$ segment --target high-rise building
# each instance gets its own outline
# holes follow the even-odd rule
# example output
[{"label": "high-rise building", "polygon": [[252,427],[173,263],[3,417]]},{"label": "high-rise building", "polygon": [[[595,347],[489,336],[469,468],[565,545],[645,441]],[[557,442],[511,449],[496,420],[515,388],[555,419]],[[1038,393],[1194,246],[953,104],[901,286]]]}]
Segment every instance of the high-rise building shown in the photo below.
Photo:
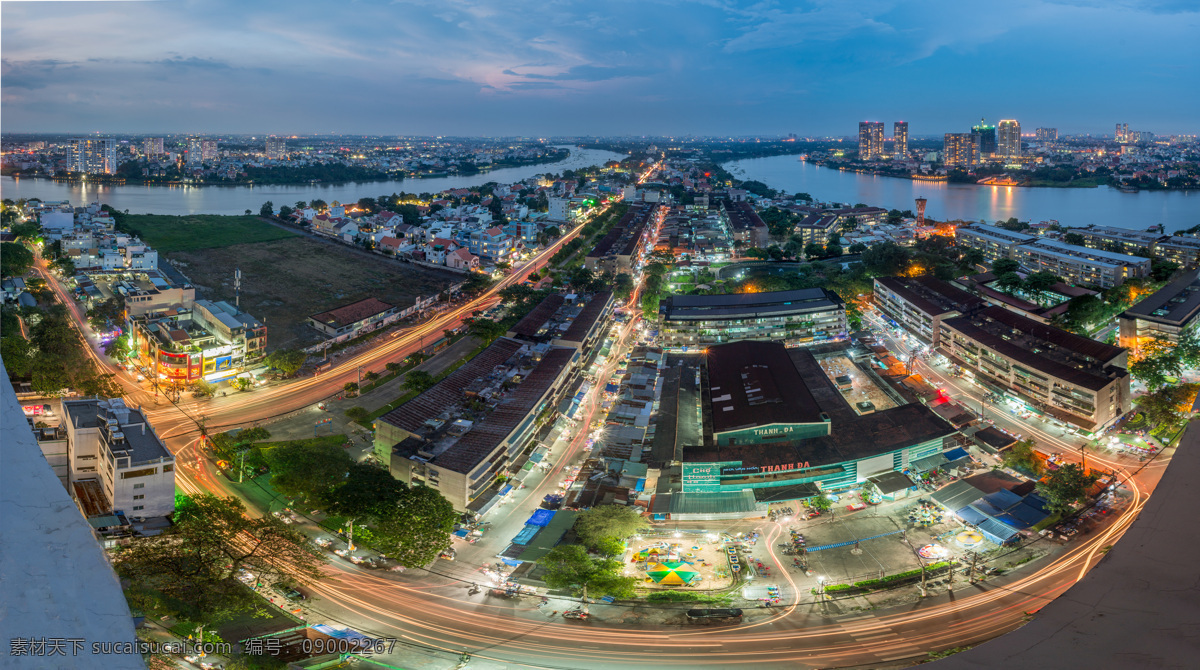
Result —
[{"label": "high-rise building", "polygon": [[267,137],[266,144],[266,154],[268,159],[282,159],[287,155],[286,138],[274,137]]},{"label": "high-rise building", "polygon": [[202,161],[202,141],[198,138],[190,138],[187,144],[186,159],[186,163],[190,165],[199,165]]},{"label": "high-rise building", "polygon": [[72,171],[89,174],[112,174],[116,172],[116,140],[109,138],[80,138],[71,140],[72,156]]},{"label": "high-rise building", "polygon": [[944,137],[944,164],[948,166],[960,166],[967,167],[975,165],[978,161],[978,135],[974,133],[946,133]]},{"label": "high-rise building", "polygon": [[157,156],[164,153],[164,138],[158,137],[160,138],[144,138],[142,145],[143,154],[147,156]]},{"label": "high-rise building", "polygon": [[201,143],[201,159],[205,162],[215,162],[218,158],[218,142],[214,140],[203,140]]},{"label": "high-rise building", "polygon": [[884,147],[884,122],[868,122],[859,123],[859,159],[864,160],[872,160],[882,156]]},{"label": "high-rise building", "polygon": [[1037,128],[1035,132],[1037,141],[1050,142],[1058,140],[1058,132],[1056,128],[1046,128]]},{"label": "high-rise building", "polygon": [[1128,142],[1128,123],[1117,123],[1116,125],[1115,138],[1117,142]]},{"label": "high-rise building", "polygon": [[976,136],[977,152],[980,158],[991,156],[997,152],[997,140],[996,127],[986,124],[985,119],[981,118],[980,123],[972,127],[972,134]]},{"label": "high-rise building", "polygon": [[898,121],[894,123],[894,133],[893,158],[903,159],[907,158],[908,150],[908,122]]},{"label": "high-rise building", "polygon": [[1007,158],[1016,158],[1021,156],[1021,136],[1020,123],[1016,120],[1001,120],[998,127],[997,152],[998,154]]}]

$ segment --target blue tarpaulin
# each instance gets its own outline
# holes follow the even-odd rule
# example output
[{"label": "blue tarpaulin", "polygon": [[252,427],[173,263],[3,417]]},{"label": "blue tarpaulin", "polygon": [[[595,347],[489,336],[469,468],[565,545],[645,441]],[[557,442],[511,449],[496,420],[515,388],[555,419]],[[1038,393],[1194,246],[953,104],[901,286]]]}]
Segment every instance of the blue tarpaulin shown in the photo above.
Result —
[{"label": "blue tarpaulin", "polygon": [[539,509],[527,520],[526,524],[532,526],[543,527],[548,524],[555,514],[555,510]]},{"label": "blue tarpaulin", "polygon": [[499,491],[499,496],[505,496],[514,488],[510,485],[506,485]]},{"label": "blue tarpaulin", "polygon": [[620,388],[615,384],[606,384],[605,389],[605,393],[616,393]]},{"label": "blue tarpaulin", "polygon": [[646,482],[645,478],[639,478],[635,486],[634,490],[638,492],[644,491],[645,483]]},{"label": "blue tarpaulin", "polygon": [[513,539],[512,543],[518,545],[525,546],[542,527],[539,526],[526,525]]},{"label": "blue tarpaulin", "polygon": [[963,458],[968,457],[968,453],[962,448],[956,448],[943,453],[947,461],[954,461]]},{"label": "blue tarpaulin", "polygon": [[502,558],[501,561],[506,565],[515,567],[521,565],[522,561],[520,561],[508,558]]},{"label": "blue tarpaulin", "polygon": [[467,529],[462,529],[456,530],[453,534],[458,537],[463,538],[467,537],[468,533]]},{"label": "blue tarpaulin", "polygon": [[543,458],[543,454],[535,450],[529,457],[529,461],[535,463],[539,463]]}]

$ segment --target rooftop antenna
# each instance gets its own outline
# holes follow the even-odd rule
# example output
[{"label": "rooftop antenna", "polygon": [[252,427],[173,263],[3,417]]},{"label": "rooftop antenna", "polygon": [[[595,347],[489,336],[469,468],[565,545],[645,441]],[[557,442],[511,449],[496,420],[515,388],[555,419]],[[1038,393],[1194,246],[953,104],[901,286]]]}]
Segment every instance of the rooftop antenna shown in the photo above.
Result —
[{"label": "rooftop antenna", "polygon": [[240,311],[240,296],[241,274],[240,268],[236,268],[235,271],[234,285],[235,291],[235,305]]}]

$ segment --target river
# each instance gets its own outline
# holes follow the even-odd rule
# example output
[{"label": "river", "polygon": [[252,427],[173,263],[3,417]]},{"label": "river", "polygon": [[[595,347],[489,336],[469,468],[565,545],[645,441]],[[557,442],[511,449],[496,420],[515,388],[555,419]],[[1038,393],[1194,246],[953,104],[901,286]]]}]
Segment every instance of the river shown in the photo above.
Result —
[{"label": "river", "polygon": [[542,173],[560,173],[565,170],[601,165],[610,160],[622,160],[626,155],[607,151],[566,146],[571,152],[567,158],[559,162],[500,169],[468,176],[320,185],[195,186],[104,185],[61,182],[44,179],[0,179],[0,196],[14,200],[36,198],[46,201],[70,200],[75,205],[97,201],[134,214],[145,213],[176,215],[193,214],[242,214],[248,209],[257,214],[264,202],[270,201],[277,207],[317,199],[350,203],[365,197],[376,197],[404,191],[412,193],[436,193],[448,189],[476,186],[489,182],[511,183]]},{"label": "river", "polygon": [[740,179],[761,181],[771,187],[792,193],[805,192],[822,202],[857,203],[903,210],[915,210],[914,199],[923,195],[928,201],[926,215],[936,220],[985,220],[989,223],[1014,217],[1035,222],[1054,219],[1066,226],[1082,227],[1092,224],[1141,230],[1161,222],[1171,232],[1200,225],[1200,191],[1148,191],[1125,193],[1109,187],[1088,188],[1034,188],[924,182],[829,169],[801,161],[794,155],[731,161],[722,166]]}]

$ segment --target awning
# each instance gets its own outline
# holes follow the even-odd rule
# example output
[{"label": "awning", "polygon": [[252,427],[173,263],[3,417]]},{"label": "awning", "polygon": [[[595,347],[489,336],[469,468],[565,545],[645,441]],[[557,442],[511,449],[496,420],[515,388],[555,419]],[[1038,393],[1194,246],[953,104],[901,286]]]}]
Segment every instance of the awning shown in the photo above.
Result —
[{"label": "awning", "polygon": [[556,512],[554,510],[542,509],[538,509],[526,522],[527,525],[532,526],[543,527],[550,523]]}]

